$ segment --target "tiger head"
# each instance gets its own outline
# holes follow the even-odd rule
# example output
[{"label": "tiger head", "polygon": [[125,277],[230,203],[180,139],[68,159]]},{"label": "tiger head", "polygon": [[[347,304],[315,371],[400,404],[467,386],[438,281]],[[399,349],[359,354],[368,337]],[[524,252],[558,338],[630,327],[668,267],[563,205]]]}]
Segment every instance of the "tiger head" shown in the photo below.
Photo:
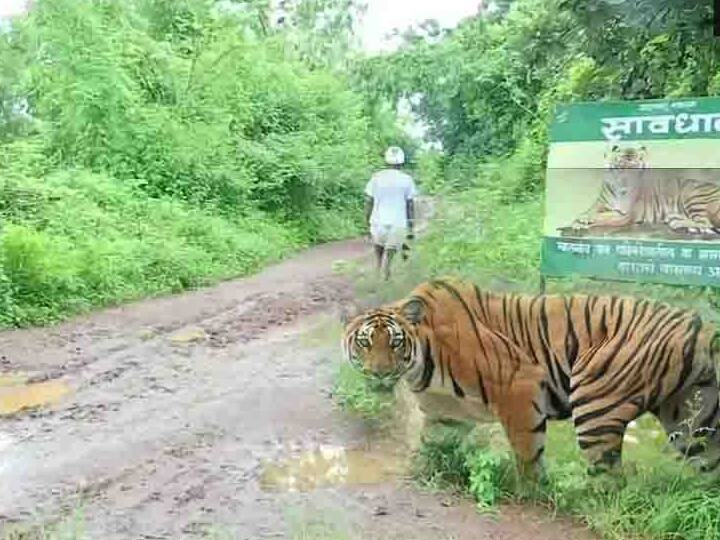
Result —
[{"label": "tiger head", "polygon": [[396,381],[421,362],[421,353],[418,336],[418,325],[423,317],[425,303],[419,299],[411,300],[378,309],[369,310],[353,318],[346,324],[342,342],[344,357],[357,369],[369,376],[388,381]]},{"label": "tiger head", "polygon": [[647,151],[646,147],[642,146],[640,148],[630,147],[621,148],[615,144],[610,151],[605,156],[606,164],[609,169],[647,169]]},{"label": "tiger head", "polygon": [[606,166],[608,171],[608,175],[605,181],[613,185],[618,194],[623,195],[628,195],[628,191],[638,187],[642,183],[647,166],[647,151],[644,146],[637,148],[631,146],[623,148],[615,144],[609,152],[605,154]]}]

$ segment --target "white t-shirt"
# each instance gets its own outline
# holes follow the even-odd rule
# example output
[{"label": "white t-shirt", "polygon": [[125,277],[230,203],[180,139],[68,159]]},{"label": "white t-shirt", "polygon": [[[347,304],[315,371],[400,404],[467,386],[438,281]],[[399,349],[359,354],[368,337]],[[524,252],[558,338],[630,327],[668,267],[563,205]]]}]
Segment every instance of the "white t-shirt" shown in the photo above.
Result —
[{"label": "white t-shirt", "polygon": [[373,208],[369,224],[391,227],[405,228],[407,224],[406,202],[418,194],[412,177],[407,174],[395,169],[385,169],[374,174],[365,188],[365,194],[373,199]]}]

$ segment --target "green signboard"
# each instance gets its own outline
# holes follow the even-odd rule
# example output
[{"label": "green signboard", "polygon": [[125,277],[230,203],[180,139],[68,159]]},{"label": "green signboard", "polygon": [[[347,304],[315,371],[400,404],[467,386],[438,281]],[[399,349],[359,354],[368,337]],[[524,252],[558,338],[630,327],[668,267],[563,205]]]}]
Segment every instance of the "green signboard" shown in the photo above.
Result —
[{"label": "green signboard", "polygon": [[609,103],[582,103],[559,106],[552,126],[546,189],[546,207],[542,253],[542,272],[549,276],[583,275],[600,278],[720,286],[720,98],[699,98],[693,99]]}]

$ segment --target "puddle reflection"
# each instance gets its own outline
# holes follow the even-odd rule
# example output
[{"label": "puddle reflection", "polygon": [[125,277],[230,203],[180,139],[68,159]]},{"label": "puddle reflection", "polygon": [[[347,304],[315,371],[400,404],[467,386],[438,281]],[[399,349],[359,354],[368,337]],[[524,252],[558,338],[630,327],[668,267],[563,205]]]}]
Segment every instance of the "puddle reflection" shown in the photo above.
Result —
[{"label": "puddle reflection", "polygon": [[55,403],[65,396],[70,393],[70,389],[63,381],[54,380],[27,384],[25,378],[19,375],[3,375],[0,379],[0,416],[13,414],[26,409],[30,409]]},{"label": "puddle reflection", "polygon": [[299,457],[279,463],[266,465],[260,481],[262,489],[269,491],[307,491],[324,486],[341,485],[362,485],[383,483],[400,475],[403,471],[401,460],[396,456],[389,454],[351,450],[340,447],[321,447],[316,451],[305,453]]}]

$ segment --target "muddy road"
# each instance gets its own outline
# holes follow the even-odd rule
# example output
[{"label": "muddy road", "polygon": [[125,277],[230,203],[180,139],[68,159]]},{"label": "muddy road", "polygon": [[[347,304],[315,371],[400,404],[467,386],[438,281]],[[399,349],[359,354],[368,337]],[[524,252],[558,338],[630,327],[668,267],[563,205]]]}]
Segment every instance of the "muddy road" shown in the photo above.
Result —
[{"label": "muddy road", "polygon": [[[352,299],[353,287],[331,270],[335,261],[361,258],[368,250],[361,242],[343,242],[313,249],[248,279],[232,281],[210,289],[103,311],[54,328],[0,333],[0,531],[20,523],[55,519],[82,507],[88,539],[235,538],[243,539],[292,538],[308,521],[330,522],[348,538],[390,540],[589,538],[581,530],[566,523],[548,523],[531,510],[505,509],[499,521],[478,516],[471,504],[417,491],[402,477],[403,447],[389,429],[380,434],[336,408],[329,393],[339,357],[337,308]],[[38,408],[17,410],[41,401],[48,404]]]}]

